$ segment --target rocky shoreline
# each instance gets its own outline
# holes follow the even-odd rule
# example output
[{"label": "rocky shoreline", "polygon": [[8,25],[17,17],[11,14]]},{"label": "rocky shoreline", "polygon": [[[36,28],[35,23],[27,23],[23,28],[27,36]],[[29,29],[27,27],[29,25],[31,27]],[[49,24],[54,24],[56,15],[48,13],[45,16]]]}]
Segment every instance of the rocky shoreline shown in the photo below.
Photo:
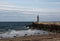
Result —
[{"label": "rocky shoreline", "polygon": [[42,35],[36,35],[30,36],[18,37],[12,38],[0,39],[0,41],[60,41],[60,34],[58,33],[59,34],[54,34]]},{"label": "rocky shoreline", "polygon": [[36,29],[43,30],[51,32],[55,32],[60,33],[60,22],[34,22],[31,24],[26,26],[30,28],[28,29]]}]

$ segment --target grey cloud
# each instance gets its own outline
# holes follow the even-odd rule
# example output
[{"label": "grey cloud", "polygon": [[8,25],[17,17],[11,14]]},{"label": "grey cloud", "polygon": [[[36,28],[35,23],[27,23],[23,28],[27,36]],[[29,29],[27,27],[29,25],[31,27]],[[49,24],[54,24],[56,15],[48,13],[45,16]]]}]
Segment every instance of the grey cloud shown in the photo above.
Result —
[{"label": "grey cloud", "polygon": [[[57,13],[47,12],[49,13],[45,12],[28,12],[33,14],[26,14],[21,12],[11,11],[1,11],[0,14],[0,21],[36,21],[36,17],[39,13],[40,19],[40,21],[60,21],[60,13],[58,12],[59,13],[55,12]],[[24,11],[23,10],[23,12],[24,12]]]}]

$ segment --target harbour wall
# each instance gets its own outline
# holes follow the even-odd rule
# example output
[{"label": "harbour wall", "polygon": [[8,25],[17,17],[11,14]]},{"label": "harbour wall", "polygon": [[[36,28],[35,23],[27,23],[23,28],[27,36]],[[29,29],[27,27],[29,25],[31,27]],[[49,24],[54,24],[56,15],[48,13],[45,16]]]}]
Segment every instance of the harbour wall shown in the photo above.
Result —
[{"label": "harbour wall", "polygon": [[47,31],[60,33],[60,22],[32,22],[32,24],[26,26],[30,28],[28,29],[36,29],[43,30]]}]

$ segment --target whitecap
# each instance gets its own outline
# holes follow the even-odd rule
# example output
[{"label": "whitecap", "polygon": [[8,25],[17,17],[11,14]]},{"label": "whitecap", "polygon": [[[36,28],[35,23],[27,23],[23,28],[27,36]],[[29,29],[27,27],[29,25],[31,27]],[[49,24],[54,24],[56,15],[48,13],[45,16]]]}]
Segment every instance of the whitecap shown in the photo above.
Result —
[{"label": "whitecap", "polygon": [[0,34],[0,38],[10,38],[23,36],[35,35],[42,34],[48,34],[48,32],[46,31],[38,30],[34,30],[28,29],[30,30],[22,30],[18,31],[14,30],[11,30],[7,32]]}]

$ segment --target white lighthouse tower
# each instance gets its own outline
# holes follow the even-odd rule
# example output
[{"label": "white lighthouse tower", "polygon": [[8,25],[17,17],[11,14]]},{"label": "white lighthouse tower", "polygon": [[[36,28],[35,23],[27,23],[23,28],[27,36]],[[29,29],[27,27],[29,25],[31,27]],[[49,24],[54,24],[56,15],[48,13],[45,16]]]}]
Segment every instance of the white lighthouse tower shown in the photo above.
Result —
[{"label": "white lighthouse tower", "polygon": [[39,22],[39,15],[37,15],[37,22]]}]

